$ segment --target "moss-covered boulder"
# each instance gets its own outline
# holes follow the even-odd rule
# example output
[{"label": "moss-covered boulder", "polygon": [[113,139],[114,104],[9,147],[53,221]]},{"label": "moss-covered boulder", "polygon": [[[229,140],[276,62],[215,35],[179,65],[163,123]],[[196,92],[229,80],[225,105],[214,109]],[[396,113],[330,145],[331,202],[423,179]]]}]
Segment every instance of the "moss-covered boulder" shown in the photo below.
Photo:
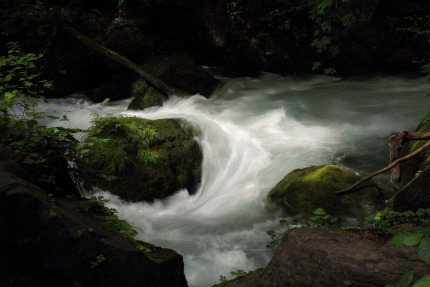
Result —
[{"label": "moss-covered boulder", "polygon": [[377,203],[380,195],[379,189],[374,182],[370,181],[363,184],[361,188],[355,192],[349,194],[339,195],[335,194],[336,191],[346,188],[360,179],[358,176],[336,165],[324,165],[295,170],[283,178],[269,193],[269,199],[274,202],[281,204],[289,213],[296,212],[303,212],[307,213],[311,212],[317,208],[322,208],[330,214],[344,214],[359,215],[366,214],[372,211]]},{"label": "moss-covered boulder", "polygon": [[[414,179],[415,175],[420,171],[424,170],[430,163],[430,149],[428,148],[416,156],[401,164],[401,180],[403,184],[407,184],[410,180]],[[408,141],[401,151],[401,157],[411,153],[423,145],[427,141],[423,140],[417,140],[413,141]],[[417,127],[415,131],[418,132],[430,132],[430,110],[428,110],[424,117]]]},{"label": "moss-covered boulder", "polygon": [[151,120],[133,117],[113,117],[101,123],[96,123],[87,141],[88,150],[82,167],[88,171],[89,176],[88,183],[118,195],[125,200],[134,201],[150,201],[167,197],[182,189],[187,189],[190,194],[196,191],[200,182],[201,174],[202,153],[198,144],[194,139],[196,130],[184,121],[179,119],[169,119]]},{"label": "moss-covered boulder", "polygon": [[143,79],[139,79],[132,84],[131,90],[133,98],[132,102],[129,104],[128,109],[131,110],[141,110],[149,107],[158,106],[162,106],[167,97],[154,88],[149,86]]}]

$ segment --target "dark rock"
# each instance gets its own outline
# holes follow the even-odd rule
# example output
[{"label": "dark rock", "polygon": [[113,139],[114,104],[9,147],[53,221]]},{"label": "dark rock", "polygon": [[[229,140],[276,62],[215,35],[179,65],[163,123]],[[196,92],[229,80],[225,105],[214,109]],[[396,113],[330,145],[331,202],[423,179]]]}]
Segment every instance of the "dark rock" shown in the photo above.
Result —
[{"label": "dark rock", "polygon": [[130,74],[124,73],[125,74],[120,74],[110,81],[106,83],[97,89],[96,89],[94,93],[90,95],[90,100],[96,103],[102,102],[106,99],[109,99],[111,101],[115,101],[125,99],[131,97],[131,91],[130,86],[136,76]]},{"label": "dark rock", "polygon": [[[159,248],[146,243],[136,241],[123,235],[100,216],[96,210],[84,212],[82,208],[89,201],[85,199],[67,199],[47,196],[47,192],[16,176],[0,168],[0,287],[17,286],[89,286],[188,286],[184,274],[182,256],[171,250]],[[141,251],[141,246],[150,249],[150,252]]]},{"label": "dark rock", "polygon": [[166,82],[178,88],[191,94],[199,94],[208,97],[218,84],[219,81],[195,64],[194,59],[189,55],[185,53],[177,53],[171,55],[152,57],[145,60],[142,65],[143,69],[162,79]]},{"label": "dark rock", "polygon": [[337,191],[348,187],[360,179],[360,177],[340,167],[333,165],[324,165],[295,170],[283,178],[269,193],[269,199],[282,205],[290,213],[296,211],[309,213],[316,209],[321,207],[329,214],[350,214],[357,215],[370,214],[378,202],[379,194],[379,190],[376,185],[371,181],[364,183],[360,189],[353,193],[341,195],[334,194]]},{"label": "dark rock", "polygon": [[351,232],[338,230],[293,229],[286,232],[272,259],[266,268],[257,270],[244,277],[214,286],[233,287],[239,287],[243,286],[250,287],[325,286],[359,286],[365,287],[384,286],[388,284],[396,284],[405,272],[412,272],[417,279],[430,273],[430,267],[424,261],[419,258],[417,248],[406,246],[396,246],[390,243],[381,243],[363,238]]}]

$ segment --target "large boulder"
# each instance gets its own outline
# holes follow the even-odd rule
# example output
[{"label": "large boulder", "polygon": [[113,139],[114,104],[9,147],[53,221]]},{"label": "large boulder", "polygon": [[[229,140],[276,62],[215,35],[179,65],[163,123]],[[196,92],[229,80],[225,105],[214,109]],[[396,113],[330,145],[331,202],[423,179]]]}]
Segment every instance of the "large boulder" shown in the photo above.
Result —
[{"label": "large boulder", "polygon": [[336,165],[322,165],[295,170],[287,175],[270,191],[268,196],[271,201],[281,204],[285,208],[288,213],[300,212],[309,213],[318,208],[323,208],[328,214],[347,215],[359,215],[368,214],[372,212],[379,199],[380,193],[375,183],[371,181],[364,183],[357,191],[348,194],[338,195],[335,192],[346,188],[358,181],[360,177]]},{"label": "large boulder", "polygon": [[187,286],[182,256],[173,251],[135,240],[129,236],[125,236],[120,230],[107,220],[102,208],[98,205],[91,204],[90,200],[79,198],[64,198],[52,196],[46,191],[21,178],[22,172],[15,173],[10,171],[21,170],[16,162],[0,160],[0,286],[80,286],[84,287],[103,286],[109,287],[124,286],[151,286],[156,287]]},{"label": "large boulder", "polygon": [[272,259],[264,269],[259,269],[245,276],[216,286],[223,287],[248,287],[329,286],[342,286],[371,287],[398,283],[402,275],[406,272],[413,272],[415,277],[419,278],[430,273],[430,266],[419,258],[417,248],[408,246],[396,246],[388,242],[384,243],[364,238],[350,231],[313,229],[293,229],[286,232]]},{"label": "large boulder", "polygon": [[[88,173],[90,183],[100,188],[118,195],[123,199],[130,201],[150,201],[167,197],[182,189],[187,189],[190,194],[196,192],[200,183],[201,175],[202,153],[198,143],[194,140],[195,129],[183,120],[177,119],[169,119],[151,120],[133,117],[119,117],[108,120],[109,124],[103,124],[103,128],[97,130],[93,136],[110,139],[107,146],[89,146],[86,161],[82,166]],[[129,126],[141,130],[150,129],[155,131],[155,138],[148,143],[147,151],[143,151],[143,156],[156,157],[156,160],[143,161],[139,160],[139,153],[142,154],[142,149],[135,145],[129,145],[135,135],[135,131],[131,135],[123,130]],[[110,174],[104,172],[105,165],[111,165],[115,159],[113,155],[107,163],[103,158],[99,161],[100,155],[107,158],[110,152],[103,155],[105,149],[116,145],[120,146],[119,150],[111,152],[118,155],[119,160],[128,159],[118,165],[126,165],[123,171],[114,167],[115,172]]]}]

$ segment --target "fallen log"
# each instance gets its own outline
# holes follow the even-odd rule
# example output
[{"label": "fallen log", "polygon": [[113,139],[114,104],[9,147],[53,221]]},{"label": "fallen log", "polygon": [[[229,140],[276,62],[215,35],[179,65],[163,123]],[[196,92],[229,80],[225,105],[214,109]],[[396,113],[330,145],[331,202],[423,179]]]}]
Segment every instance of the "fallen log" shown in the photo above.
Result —
[{"label": "fallen log", "polygon": [[402,162],[414,156],[415,156],[423,151],[429,146],[430,146],[430,141],[428,141],[422,146],[413,152],[403,157],[399,158],[386,167],[375,172],[369,175],[358,181],[349,187],[345,189],[337,191],[336,190],[336,194],[340,194],[352,191],[359,186],[359,185],[373,177],[391,169],[401,162]]},{"label": "fallen log", "polygon": [[76,39],[90,48],[127,69],[132,71],[136,73],[140,76],[144,78],[147,82],[162,93],[167,95],[190,96],[192,95],[168,84],[161,79],[149,73],[140,67],[140,66],[119,54],[113,51],[102,45],[95,40],[88,37],[78,31],[74,28],[70,26],[65,26],[64,30]]}]

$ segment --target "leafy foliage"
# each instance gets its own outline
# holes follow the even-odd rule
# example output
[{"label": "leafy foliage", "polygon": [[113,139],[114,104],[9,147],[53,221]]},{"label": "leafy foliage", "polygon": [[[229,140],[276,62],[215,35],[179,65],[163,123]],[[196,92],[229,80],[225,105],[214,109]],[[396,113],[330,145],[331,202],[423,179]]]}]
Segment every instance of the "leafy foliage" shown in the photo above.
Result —
[{"label": "leafy foliage", "polygon": [[156,153],[152,152],[148,149],[157,139],[155,130],[149,127],[146,127],[129,117],[123,116],[114,116],[110,115],[105,117],[95,115],[92,121],[93,125],[89,130],[85,142],[83,162],[91,167],[98,176],[108,179],[114,179],[118,176],[125,174],[128,169],[133,165],[133,160],[144,163],[155,163],[158,157]]},{"label": "leafy foliage", "polygon": [[[7,56],[0,57],[0,111],[2,116],[7,116],[10,112],[17,118],[39,117],[34,112],[34,108],[40,100],[45,90],[52,88],[52,83],[46,80],[41,79],[41,72],[35,64],[43,56],[42,54],[26,53],[23,52],[20,44],[13,42],[7,44],[8,52]],[[25,98],[25,100],[20,99]]]},{"label": "leafy foliage", "polygon": [[100,265],[100,264],[106,260],[106,257],[104,255],[100,254],[101,255],[96,256],[94,260],[90,262],[90,266],[92,270],[93,269]]},{"label": "leafy foliage", "polygon": [[392,239],[391,243],[395,245],[418,246],[418,253],[421,259],[422,259],[428,264],[430,264],[430,228],[426,227],[419,227],[412,230],[406,230],[397,235]]},{"label": "leafy foliage", "polygon": [[[414,37],[424,39],[430,45],[430,13],[422,16],[409,16],[404,19],[409,23],[408,27],[401,28],[398,30],[412,34]],[[423,59],[419,62],[422,64],[421,69],[421,73],[425,74],[430,83],[430,52],[428,52],[427,59]]]},{"label": "leafy foliage", "polygon": [[[56,189],[59,186],[54,184],[57,176],[61,173],[69,171],[76,179],[80,179],[79,170],[75,168],[75,163],[81,155],[80,145],[73,135],[81,130],[58,127],[47,128],[38,124],[37,119],[42,119],[46,116],[35,108],[41,100],[44,90],[52,88],[51,82],[41,79],[40,67],[37,67],[37,61],[43,56],[30,53],[24,53],[18,43],[11,43],[7,45],[9,50],[7,56],[0,57],[0,144],[11,147],[16,158],[26,165],[31,172],[37,176],[37,181],[45,188],[54,193],[63,192]],[[61,119],[67,122],[67,116]]]}]

